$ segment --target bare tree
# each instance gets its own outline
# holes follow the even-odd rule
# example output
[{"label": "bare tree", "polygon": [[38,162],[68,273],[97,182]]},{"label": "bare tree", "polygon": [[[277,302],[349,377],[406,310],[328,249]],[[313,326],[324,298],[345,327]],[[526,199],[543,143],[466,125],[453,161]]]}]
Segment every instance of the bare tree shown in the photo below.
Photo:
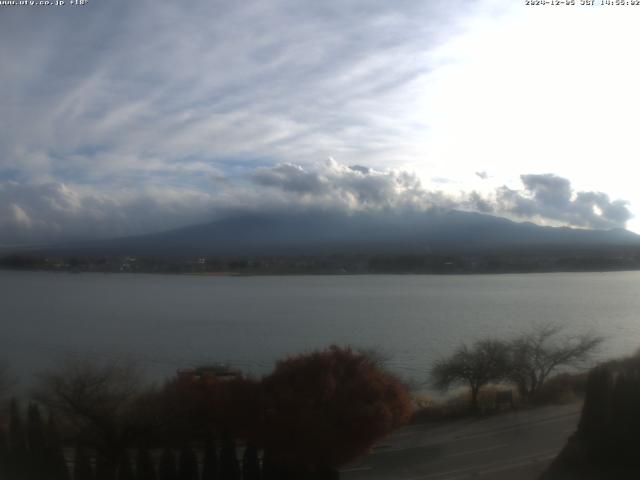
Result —
[{"label": "bare tree", "polygon": [[496,340],[482,340],[476,342],[470,347],[464,344],[450,357],[438,360],[433,367],[431,373],[431,379],[433,386],[441,390],[446,390],[455,385],[468,385],[471,392],[471,409],[478,410],[478,395],[481,388],[488,383],[499,381],[505,378],[508,372],[509,346],[504,342]]},{"label": "bare tree", "polygon": [[79,438],[97,450],[111,466],[117,465],[125,449],[149,427],[148,423],[140,404],[143,387],[140,372],[132,362],[100,362],[90,359],[74,357],[68,357],[58,368],[40,375],[39,384],[35,392],[35,398],[54,412],[68,425],[72,427]]},{"label": "bare tree", "polygon": [[517,385],[520,395],[524,398],[530,398],[543,386],[546,380],[553,372],[562,367],[572,367],[579,368],[589,361],[594,353],[602,342],[603,338],[592,334],[570,335],[562,335],[563,327],[554,323],[545,323],[534,326],[531,331],[518,337],[511,342],[511,353],[509,379]]}]

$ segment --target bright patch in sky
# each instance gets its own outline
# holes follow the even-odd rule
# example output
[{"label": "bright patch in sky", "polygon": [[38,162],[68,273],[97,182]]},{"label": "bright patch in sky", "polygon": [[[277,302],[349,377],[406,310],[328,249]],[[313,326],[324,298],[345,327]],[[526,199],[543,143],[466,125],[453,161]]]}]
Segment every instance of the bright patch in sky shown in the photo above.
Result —
[{"label": "bright patch in sky", "polygon": [[[637,135],[640,107],[640,70],[635,47],[640,41],[640,8],[571,7],[537,8],[527,7],[517,2],[508,2],[513,5],[498,14],[479,15],[465,20],[466,32],[453,37],[434,52],[443,63],[425,82],[425,98],[421,101],[429,126],[424,145],[427,161],[422,170],[461,180],[463,188],[485,188],[502,184],[517,188],[520,175],[527,172],[553,173],[570,179],[575,188],[604,191],[613,196],[629,200],[634,213],[640,206],[640,197],[635,178],[640,151]],[[486,182],[473,175],[474,169],[488,172],[491,181]],[[640,224],[633,220],[628,226],[638,230]]]}]

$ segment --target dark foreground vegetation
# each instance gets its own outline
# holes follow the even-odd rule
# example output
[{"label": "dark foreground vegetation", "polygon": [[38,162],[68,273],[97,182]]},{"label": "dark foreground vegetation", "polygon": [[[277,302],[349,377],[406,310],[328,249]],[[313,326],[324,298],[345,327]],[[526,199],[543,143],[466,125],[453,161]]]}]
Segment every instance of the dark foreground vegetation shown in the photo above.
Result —
[{"label": "dark foreground vegetation", "polygon": [[[402,382],[383,368],[383,359],[374,352],[335,347],[280,360],[272,373],[260,379],[248,378],[226,366],[204,366],[181,371],[160,386],[147,386],[135,365],[124,362],[99,362],[74,357],[39,376],[29,400],[6,400],[0,412],[0,480],[257,480],[338,479],[340,466],[368,452],[375,442],[405,423],[450,419],[460,415],[479,415],[518,404],[531,406],[561,402],[568,396],[587,395],[579,429],[545,477],[552,480],[563,478],[637,478],[640,466],[637,459],[635,438],[640,427],[640,354],[628,360],[605,363],[586,374],[580,372],[602,340],[594,335],[567,335],[555,324],[541,324],[511,339],[483,340],[459,347],[453,354],[436,362],[431,371],[432,384],[444,390],[456,385],[466,387],[465,393],[441,405],[416,403]],[[0,368],[0,396],[11,388],[7,369]]]},{"label": "dark foreground vegetation", "polygon": [[541,479],[546,480],[627,480],[640,478],[639,436],[640,432],[640,352],[631,358],[607,362],[591,370],[587,379],[585,400],[578,428],[569,440],[567,445]]},{"label": "dark foreground vegetation", "polygon": [[26,412],[15,399],[0,422],[0,478],[10,480],[178,480],[330,479],[339,478],[337,467],[368,451],[375,441],[409,420],[412,404],[407,390],[396,378],[383,370],[376,359],[367,354],[346,348],[331,347],[327,350],[289,358],[278,363],[273,373],[260,380],[254,380],[230,371],[207,367],[183,371],[162,386],[144,388],[137,370],[131,365],[72,361],[42,375]]}]

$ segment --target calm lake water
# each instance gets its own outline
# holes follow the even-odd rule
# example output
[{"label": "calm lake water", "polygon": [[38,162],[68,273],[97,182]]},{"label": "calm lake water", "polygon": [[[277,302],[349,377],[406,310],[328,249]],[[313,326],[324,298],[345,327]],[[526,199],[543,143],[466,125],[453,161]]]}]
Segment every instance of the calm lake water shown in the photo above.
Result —
[{"label": "calm lake water", "polygon": [[640,347],[640,272],[455,276],[408,275],[269,277],[216,277],[127,274],[79,274],[0,271],[0,354],[25,381],[34,372],[48,367],[64,353],[90,354],[101,358],[127,354],[139,360],[150,376],[158,378],[170,375],[178,368],[206,362],[229,363],[256,374],[268,372],[280,357],[334,344],[381,348],[391,356],[390,368],[417,382],[424,379],[433,360],[452,351],[461,342],[489,336],[507,337],[523,331],[536,322],[554,320],[566,326],[568,332],[593,332],[607,336],[599,357],[630,354]]}]

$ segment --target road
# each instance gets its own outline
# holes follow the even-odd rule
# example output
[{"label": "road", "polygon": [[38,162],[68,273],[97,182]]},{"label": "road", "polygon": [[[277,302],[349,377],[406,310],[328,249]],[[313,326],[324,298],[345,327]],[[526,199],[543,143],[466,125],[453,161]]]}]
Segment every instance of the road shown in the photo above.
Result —
[{"label": "road", "polygon": [[342,469],[341,478],[345,480],[456,480],[469,478],[499,480],[532,480],[537,478],[562,448],[577,425],[581,407],[580,403],[566,406],[542,408],[510,412],[478,420],[464,420],[438,425],[412,425],[399,430],[375,447],[369,455]]}]

